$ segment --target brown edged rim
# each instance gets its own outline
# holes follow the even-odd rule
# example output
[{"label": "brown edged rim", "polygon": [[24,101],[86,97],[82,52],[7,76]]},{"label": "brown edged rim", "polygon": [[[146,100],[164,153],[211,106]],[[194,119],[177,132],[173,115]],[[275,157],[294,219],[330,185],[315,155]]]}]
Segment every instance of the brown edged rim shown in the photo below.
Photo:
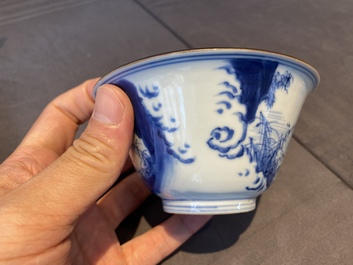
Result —
[{"label": "brown edged rim", "polygon": [[245,54],[247,53],[260,56],[260,55],[275,58],[279,58],[292,64],[297,65],[311,73],[315,80],[314,84],[314,89],[317,87],[320,81],[320,76],[316,69],[306,62],[293,56],[278,52],[275,52],[267,50],[251,48],[247,48],[233,47],[235,48],[227,47],[211,47],[207,48],[197,48],[178,50],[161,53],[156,54],[149,56],[144,57],[130,62],[117,67],[105,74],[99,79],[95,86],[95,90],[99,88],[97,86],[104,79],[120,69],[128,68],[128,67],[145,63],[143,62],[154,61],[160,58],[171,57],[181,54],[196,54],[205,52],[216,52],[223,51],[227,53],[234,52],[234,53]]}]

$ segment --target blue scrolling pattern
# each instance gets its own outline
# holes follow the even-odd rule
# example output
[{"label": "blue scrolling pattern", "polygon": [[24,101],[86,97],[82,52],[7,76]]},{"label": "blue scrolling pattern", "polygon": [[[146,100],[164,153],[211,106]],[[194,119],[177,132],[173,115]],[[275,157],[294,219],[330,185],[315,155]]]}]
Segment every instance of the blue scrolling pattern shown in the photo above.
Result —
[{"label": "blue scrolling pattern", "polygon": [[[158,86],[152,84],[152,90],[147,87],[143,88],[139,85],[139,91],[141,95],[141,99],[144,107],[144,110],[151,121],[153,126],[157,129],[157,133],[158,137],[162,138],[166,149],[167,153],[177,159],[182,163],[189,164],[195,162],[195,157],[184,156],[188,151],[190,149],[190,145],[186,143],[181,147],[176,147],[174,143],[168,140],[168,135],[169,135],[179,130],[179,128],[176,123],[177,121],[174,117],[166,118],[166,114],[162,114],[162,110],[163,106],[161,102],[159,102],[160,91]],[[154,112],[153,115],[147,106],[147,105],[151,105]]]},{"label": "blue scrolling pattern", "polygon": [[[236,159],[244,156],[248,157],[250,163],[254,163],[257,176],[252,186],[245,187],[248,190],[259,191],[270,186],[283,159],[287,143],[293,131],[294,127],[282,121],[280,112],[271,116],[277,115],[275,121],[269,121],[262,112],[258,112],[259,105],[264,102],[268,110],[272,108],[276,101],[276,90],[283,90],[287,93],[293,78],[292,74],[287,71],[283,73],[276,71],[278,64],[274,62],[268,62],[260,60],[254,60],[234,59],[227,65],[215,70],[221,70],[234,77],[239,82],[229,83],[228,81],[220,83],[221,91],[215,97],[220,100],[215,103],[217,107],[216,112],[220,115],[230,115],[236,126],[232,125],[216,127],[210,134],[210,137],[207,143],[210,148],[218,151],[219,156],[228,159]],[[257,137],[247,137],[250,127]],[[248,169],[244,174],[239,172],[239,176],[244,177],[249,175]]]},{"label": "blue scrolling pattern", "polygon": [[[115,84],[122,88],[129,97],[134,106],[135,128],[134,127],[135,137],[132,147],[132,151],[136,153],[140,159],[139,172],[148,185],[154,192],[158,193],[160,188],[162,176],[167,169],[166,166],[173,163],[172,159],[177,159],[180,163],[189,164],[195,162],[195,157],[190,155],[191,146],[187,143],[180,144],[182,146],[177,146],[169,139],[173,139],[173,134],[178,132],[179,128],[178,121],[175,117],[170,117],[162,111],[164,106],[159,100],[161,91],[159,87],[155,85],[149,86],[136,86],[128,80],[122,79]],[[163,141],[155,140],[157,138],[163,139]]]}]

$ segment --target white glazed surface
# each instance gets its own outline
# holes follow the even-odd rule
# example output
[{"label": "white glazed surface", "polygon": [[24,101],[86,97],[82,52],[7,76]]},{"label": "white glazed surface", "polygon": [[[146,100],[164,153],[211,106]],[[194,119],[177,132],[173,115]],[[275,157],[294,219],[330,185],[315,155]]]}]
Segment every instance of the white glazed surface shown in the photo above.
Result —
[{"label": "white glazed surface", "polygon": [[[117,81],[123,79],[133,84],[143,110],[135,115],[146,115],[159,135],[153,137],[153,150],[159,152],[161,145],[165,153],[162,157],[151,155],[142,136],[135,135],[131,155],[134,165],[154,192],[162,198],[165,211],[176,213],[219,214],[250,211],[255,208],[256,197],[265,191],[271,184],[275,176],[268,177],[260,168],[259,164],[275,163],[275,169],[271,170],[276,173],[280,165],[304,100],[318,82],[318,76],[315,81],[301,67],[295,67],[282,61],[275,67],[272,85],[274,89],[269,97],[273,97],[273,101],[266,99],[257,104],[255,118],[249,122],[245,117],[249,109],[240,101],[243,96],[242,82],[234,71],[228,59],[197,60],[197,59],[183,61],[144,67],[142,71],[135,68],[125,71],[124,76],[108,82],[120,85]],[[269,147],[276,150],[272,152],[272,162],[267,162],[258,157],[266,151],[260,150],[255,155],[254,150],[258,148],[269,149]],[[152,171],[157,181],[151,182],[150,166],[155,167]],[[276,82],[282,78],[286,84]],[[162,167],[162,174],[157,170]],[[263,134],[266,122],[266,133]],[[113,71],[109,77],[115,76]],[[273,55],[275,59],[281,56]]]}]

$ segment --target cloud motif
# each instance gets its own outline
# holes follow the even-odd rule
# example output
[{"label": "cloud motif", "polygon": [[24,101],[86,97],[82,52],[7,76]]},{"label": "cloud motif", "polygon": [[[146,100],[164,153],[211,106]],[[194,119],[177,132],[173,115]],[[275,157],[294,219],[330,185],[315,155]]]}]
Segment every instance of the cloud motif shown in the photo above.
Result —
[{"label": "cloud motif", "polygon": [[[258,107],[264,101],[269,111],[276,102],[276,90],[283,90],[287,92],[293,80],[293,75],[287,71],[283,72],[276,71],[277,67],[277,63],[271,62],[264,62],[260,60],[250,60],[235,59],[230,64],[216,69],[221,70],[226,72],[225,80],[219,84],[221,89],[216,96],[216,111],[226,123],[215,128],[211,132],[207,143],[210,148],[217,151],[219,156],[228,159],[249,159],[249,162],[254,166],[252,174],[248,171],[242,172],[238,177],[257,176],[252,184],[246,187],[246,190],[253,191],[258,191],[268,187],[272,182],[283,159],[285,149],[289,139],[293,131],[294,126],[282,124],[277,118],[275,123],[270,120],[262,112],[258,113]],[[257,132],[257,137],[246,137],[248,128],[251,128],[252,132]]]},{"label": "cloud motif", "polygon": [[143,97],[150,99],[158,97],[159,93],[159,89],[158,86],[153,85],[151,91],[146,85],[145,89],[142,89],[141,85],[139,88],[139,90]]},{"label": "cloud motif", "polygon": [[221,153],[220,156],[222,157],[231,150],[237,148],[244,139],[246,135],[246,125],[244,122],[244,126],[239,126],[243,128],[239,130],[232,128],[228,126],[218,127],[216,128],[211,132],[209,140],[207,142],[208,146],[212,149],[217,150]]},{"label": "cloud motif", "polygon": [[[153,127],[157,129],[157,135],[163,139],[166,154],[170,155],[177,159],[182,163],[189,164],[195,162],[195,157],[190,154],[190,146],[187,142],[176,143],[173,139],[179,138],[174,135],[180,133],[180,120],[175,116],[179,112],[172,108],[171,104],[167,107],[166,103],[162,104],[162,101],[171,96],[165,93],[160,87],[160,84],[152,84],[154,83],[143,86],[139,85],[138,93],[144,107],[144,112],[148,115],[146,115],[151,122]],[[174,97],[179,97],[176,93]],[[175,98],[172,99],[175,103]]]},{"label": "cloud motif", "polygon": [[234,130],[233,130],[228,127],[221,127],[223,128],[217,127],[219,128],[215,128],[211,133],[211,137],[207,142],[209,146],[213,149],[217,150],[223,153],[224,153],[228,152],[231,147],[232,146],[223,146],[224,142],[226,145],[232,138],[234,134]]}]

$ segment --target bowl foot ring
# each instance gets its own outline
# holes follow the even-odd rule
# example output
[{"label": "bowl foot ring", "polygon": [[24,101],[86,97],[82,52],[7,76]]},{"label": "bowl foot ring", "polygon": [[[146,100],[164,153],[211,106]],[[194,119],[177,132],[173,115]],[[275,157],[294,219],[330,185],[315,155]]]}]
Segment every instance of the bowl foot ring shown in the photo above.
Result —
[{"label": "bowl foot ring", "polygon": [[171,200],[163,199],[163,208],[165,212],[179,214],[229,214],[247,212],[254,210],[256,206],[256,198],[252,198],[248,199],[244,199],[224,200],[214,200],[210,201],[206,200]]}]

